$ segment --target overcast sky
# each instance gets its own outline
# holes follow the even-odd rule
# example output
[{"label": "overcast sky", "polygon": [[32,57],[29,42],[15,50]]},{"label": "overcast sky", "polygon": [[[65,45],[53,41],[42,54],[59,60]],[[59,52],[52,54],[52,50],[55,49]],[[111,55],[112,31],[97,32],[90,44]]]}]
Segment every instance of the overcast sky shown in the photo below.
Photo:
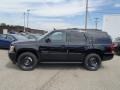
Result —
[{"label": "overcast sky", "polygon": [[[30,14],[29,19],[30,17],[29,25],[31,28],[42,29],[50,30],[54,28],[69,28],[73,27],[74,28],[78,27],[80,28],[84,28],[85,7],[85,1],[87,0],[3,0],[1,1],[0,2],[0,23],[4,23],[2,22],[12,25],[24,25],[23,21],[24,23],[23,17],[24,17],[23,13],[27,11],[27,9],[30,9]],[[115,14],[119,13],[120,15],[120,0],[89,0],[89,10],[88,27],[91,28],[95,28],[95,18],[99,18],[99,22],[98,24],[100,29],[102,28],[103,16],[107,14]]]}]

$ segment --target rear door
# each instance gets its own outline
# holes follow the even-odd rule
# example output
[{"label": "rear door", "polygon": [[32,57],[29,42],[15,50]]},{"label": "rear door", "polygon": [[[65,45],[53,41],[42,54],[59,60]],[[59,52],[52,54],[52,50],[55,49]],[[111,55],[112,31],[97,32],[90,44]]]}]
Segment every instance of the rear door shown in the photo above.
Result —
[{"label": "rear door", "polygon": [[10,42],[11,41],[7,40],[7,35],[3,34],[1,34],[0,37],[0,48],[9,48]]},{"label": "rear door", "polygon": [[69,52],[68,56],[68,60],[72,62],[79,62],[83,59],[85,51],[87,47],[87,42],[84,32],[76,31],[71,31],[70,33],[69,31],[68,38],[68,43],[69,41],[68,50],[68,54]]}]

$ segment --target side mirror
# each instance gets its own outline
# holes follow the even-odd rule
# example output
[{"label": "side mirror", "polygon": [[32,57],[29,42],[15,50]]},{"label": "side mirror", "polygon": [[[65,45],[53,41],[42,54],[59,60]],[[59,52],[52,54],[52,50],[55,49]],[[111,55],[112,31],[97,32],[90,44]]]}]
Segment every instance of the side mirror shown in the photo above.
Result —
[{"label": "side mirror", "polygon": [[16,39],[12,40],[15,41],[16,41]]},{"label": "side mirror", "polygon": [[47,43],[51,42],[52,41],[48,38],[44,41]]}]

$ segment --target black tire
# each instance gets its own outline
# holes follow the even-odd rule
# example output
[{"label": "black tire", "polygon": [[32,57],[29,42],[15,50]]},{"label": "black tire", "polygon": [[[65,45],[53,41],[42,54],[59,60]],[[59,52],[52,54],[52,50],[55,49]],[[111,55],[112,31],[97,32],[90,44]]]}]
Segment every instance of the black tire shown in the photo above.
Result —
[{"label": "black tire", "polygon": [[86,69],[91,71],[95,71],[99,69],[101,65],[101,57],[97,54],[93,54],[95,53],[91,54],[88,54],[85,59],[84,61],[84,65]]},{"label": "black tire", "polygon": [[20,54],[19,58],[18,56],[17,64],[19,67],[21,69],[25,71],[29,71],[34,69],[37,65],[38,61],[37,57],[32,53],[30,52],[26,52],[21,54]]},{"label": "black tire", "polygon": [[119,56],[120,56],[120,51],[116,51],[115,54]]}]

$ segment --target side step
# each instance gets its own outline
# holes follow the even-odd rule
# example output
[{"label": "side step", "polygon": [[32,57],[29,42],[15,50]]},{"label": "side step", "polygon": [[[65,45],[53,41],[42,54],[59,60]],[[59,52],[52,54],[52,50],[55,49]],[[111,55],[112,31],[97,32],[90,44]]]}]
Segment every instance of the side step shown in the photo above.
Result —
[{"label": "side step", "polygon": [[81,64],[83,62],[40,62],[42,65],[42,63],[45,64]]}]

